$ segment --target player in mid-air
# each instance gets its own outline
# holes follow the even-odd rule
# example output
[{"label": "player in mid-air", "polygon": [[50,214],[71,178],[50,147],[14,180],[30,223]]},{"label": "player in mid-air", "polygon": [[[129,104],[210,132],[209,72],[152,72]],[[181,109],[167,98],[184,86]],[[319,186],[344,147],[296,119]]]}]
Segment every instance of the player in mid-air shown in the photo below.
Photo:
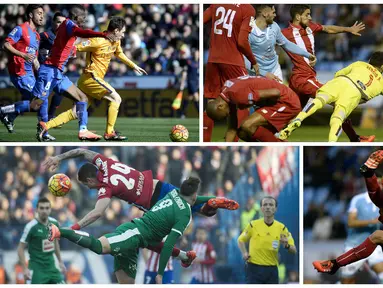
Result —
[{"label": "player in mid-air", "polygon": [[[8,62],[8,70],[10,75],[10,79],[14,86],[18,89],[22,96],[22,100],[26,101],[30,99],[30,95],[35,85],[36,79],[35,80],[34,70],[37,71],[40,66],[37,58],[40,42],[40,36],[36,29],[44,24],[44,14],[43,5],[39,4],[31,4],[27,6],[25,16],[26,14],[27,21],[15,27],[9,34],[5,40],[3,47],[4,50],[8,52],[9,57]],[[14,127],[13,120],[17,117],[17,113],[14,112],[5,114],[10,107],[5,106],[0,108],[0,119],[10,134],[14,132]]]},{"label": "player in mid-air", "polygon": [[133,283],[136,275],[138,252],[138,248],[144,248],[151,244],[160,243],[165,236],[167,236],[160,256],[158,273],[156,277],[156,284],[162,284],[165,267],[172,253],[172,250],[178,238],[182,236],[185,230],[189,225],[192,219],[191,207],[196,201],[200,180],[196,178],[189,178],[182,183],[179,191],[174,189],[158,202],[141,218],[137,218],[130,222],[122,224],[112,233],[107,234],[97,239],[85,232],[68,229],[60,229],[53,225],[49,225],[49,241],[60,238],[65,238],[73,242],[98,254],[110,254],[114,256],[116,264],[126,272],[130,279],[129,283]]},{"label": "player in mid-air", "polygon": [[[61,161],[72,158],[82,157],[89,162],[80,167],[78,174],[79,181],[91,189],[98,189],[98,199],[93,210],[86,215],[79,221],[70,228],[78,230],[87,226],[94,222],[101,217],[109,205],[112,197],[116,197],[134,205],[144,211],[146,211],[153,207],[156,203],[172,191],[177,188],[171,184],[163,182],[153,178],[152,171],[148,171],[140,172],[122,163],[115,161],[95,152],[89,150],[78,148],[56,156],[48,158],[42,165],[47,169],[54,170],[59,166]],[[204,215],[209,216],[215,215],[218,208],[231,210],[235,210],[239,207],[238,203],[232,200],[224,198],[217,198],[214,196],[197,196],[197,200],[192,209],[193,212],[198,212]],[[194,251],[185,252],[178,249],[174,249],[172,256],[176,257],[181,260],[184,267],[188,267],[195,258]],[[150,249],[157,252],[161,252],[161,245],[150,247]]]},{"label": "player in mid-air", "polygon": [[[312,54],[315,54],[315,35],[320,32],[324,32],[329,34],[346,33],[350,33],[357,36],[362,35],[359,33],[365,29],[365,24],[356,22],[352,27],[346,27],[330,25],[323,25],[312,22],[311,13],[311,6],[304,4],[293,4],[290,8],[291,21],[288,27],[281,31],[287,39]],[[296,54],[286,51],[294,66],[292,72],[289,82],[289,86],[299,97],[303,108],[309,100],[309,106],[313,98],[315,98],[317,90],[324,85],[316,79],[316,72],[312,65],[304,58]],[[342,128],[352,142],[373,142],[376,136],[359,136],[352,127],[351,120],[348,119],[343,123]]]},{"label": "player in mid-air", "polygon": [[[40,198],[37,203],[36,217],[25,226],[17,251],[20,262],[23,268],[26,283],[37,284],[60,284],[64,283],[61,273],[65,273],[66,270],[61,257],[60,247],[57,239],[53,243],[47,240],[48,235],[46,226],[51,223],[52,223],[58,226],[57,220],[49,216],[51,212],[51,206],[50,201],[46,198]],[[29,260],[28,267],[26,266],[25,250],[28,245]],[[61,271],[56,268],[54,254],[55,254],[58,260]]]},{"label": "player in mid-air", "polygon": [[[343,267],[369,257],[374,252],[377,247],[383,244],[383,230],[377,230],[370,235],[359,245],[349,250],[335,259],[321,261],[321,260],[313,262],[313,266],[318,272],[331,274],[335,274],[341,266]],[[381,186],[379,185],[377,176],[375,175],[375,171],[379,165],[379,164],[383,162],[383,150],[378,150],[371,154],[366,162],[361,166],[360,171],[364,177],[368,192],[368,196],[374,204],[379,210],[379,216],[378,220],[383,223],[383,192]]]},{"label": "player in mid-air", "polygon": [[[378,218],[379,214],[379,209],[373,204],[368,195],[368,191],[354,196],[351,200],[348,210],[347,233],[347,238],[344,245],[344,251],[347,251],[356,246],[360,243],[376,230],[379,229],[379,222]],[[378,246],[372,254],[368,258],[351,264],[341,269],[341,280],[342,284],[355,284],[356,282],[355,274],[362,269],[364,265],[368,265],[371,270],[375,272],[376,276],[380,279],[380,283],[383,283],[383,256],[382,247]]]},{"label": "player in mid-air", "polygon": [[[211,118],[218,121],[229,117],[226,135],[226,141],[232,141],[237,136],[244,141],[249,142],[261,141],[262,142],[279,142],[280,140],[273,135],[284,128],[300,111],[300,105],[298,97],[291,89],[275,80],[256,76],[243,76],[238,78],[226,81],[225,85],[220,95],[214,100],[208,103],[206,111]],[[257,109],[246,119],[240,124],[236,112],[237,109],[247,109],[257,105]],[[237,130],[238,124],[240,126]]]},{"label": "player in mid-air", "polygon": [[[259,75],[259,69],[255,58],[251,50],[248,40],[248,36],[251,31],[254,20],[255,11],[252,5],[248,4],[212,4],[209,8],[204,11],[203,20],[204,24],[211,23],[209,54],[208,62],[206,66],[206,74],[204,84],[204,97],[208,103],[218,97],[224,84],[227,80],[243,76],[248,74],[244,63],[243,54],[249,60],[254,71]],[[205,111],[203,119],[203,142],[211,142],[211,138],[214,122]],[[248,115],[248,109],[237,110],[239,125]],[[239,138],[235,137],[232,141]]]},{"label": "player in mid-air", "polygon": [[[104,139],[108,141],[123,141],[128,138],[115,131],[114,127],[116,122],[121,101],[121,97],[111,85],[104,80],[105,75],[109,66],[112,56],[116,57],[132,69],[139,75],[147,74],[146,71],[127,58],[122,49],[120,41],[124,36],[126,28],[126,23],[124,18],[120,17],[112,17],[109,23],[107,31],[115,36],[116,41],[112,42],[104,38],[99,38],[85,39],[80,43],[76,47],[77,52],[86,52],[86,65],[83,73],[80,77],[77,83],[79,89],[85,94],[92,99],[105,100],[109,102],[107,118],[107,123],[104,135]],[[72,120],[77,119],[77,115],[75,109],[70,109],[62,113],[55,118],[46,123],[44,121],[39,123],[39,127],[37,135],[37,140],[42,141],[43,134],[50,129],[62,125]]]},{"label": "player in mid-air", "polygon": [[[275,48],[276,44],[280,46],[285,50],[297,55],[307,58],[310,66],[314,66],[316,62],[316,57],[289,40],[283,35],[279,26],[274,20],[276,16],[276,11],[273,4],[256,4],[256,18],[251,32],[249,35],[249,43],[254,56],[256,59],[259,66],[260,75],[264,76],[268,73],[275,77],[273,78],[278,81],[283,82],[283,77],[281,68],[279,62],[279,58]],[[245,57],[246,67],[250,70],[250,64]]]},{"label": "player in mid-air", "polygon": [[328,142],[336,142],[342,131],[342,125],[352,112],[358,105],[366,102],[382,94],[383,90],[383,80],[382,76],[383,66],[383,52],[374,52],[371,57],[368,63],[358,61],[337,72],[334,78],[318,89],[315,99],[304,108],[291,122],[285,129],[280,132],[280,139],[286,140],[295,129],[299,128],[305,119],[324,107],[326,103],[334,106],[334,110],[330,119],[330,130],[328,138]]},{"label": "player in mid-air", "polygon": [[[48,30],[40,33],[40,40],[41,38],[40,44],[38,58],[40,65],[44,63],[48,56],[52,48],[56,35],[58,27],[67,19],[61,12],[56,12],[52,19],[52,27]],[[48,111],[48,120],[49,120],[55,117],[55,112],[58,107],[61,103],[63,96],[60,95],[56,93],[52,96]],[[48,105],[48,100],[47,98],[41,106]],[[51,136],[52,140],[55,140],[53,136]],[[47,121],[42,119],[39,121]]]},{"label": "player in mid-air", "polygon": [[[102,37],[114,41],[117,37],[109,32],[98,32],[90,30],[85,30],[81,28],[85,23],[87,15],[85,8],[79,4],[73,4],[69,12],[69,16],[59,27],[50,55],[38,71],[38,76],[30,96],[30,100],[17,102],[11,105],[5,106],[0,109],[0,118],[5,123],[5,115],[13,113],[20,114],[20,113],[39,110],[45,98],[49,97],[52,91],[59,94],[66,96],[76,101],[76,110],[79,120],[79,132],[78,136],[80,140],[89,140],[93,141],[101,139],[101,136],[92,132],[87,129],[88,115],[87,109],[88,103],[88,97],[72,83],[67,76],[63,75],[64,67],[74,51],[74,45],[77,37],[87,38]],[[45,117],[43,113],[48,113],[46,108],[39,112]]]}]

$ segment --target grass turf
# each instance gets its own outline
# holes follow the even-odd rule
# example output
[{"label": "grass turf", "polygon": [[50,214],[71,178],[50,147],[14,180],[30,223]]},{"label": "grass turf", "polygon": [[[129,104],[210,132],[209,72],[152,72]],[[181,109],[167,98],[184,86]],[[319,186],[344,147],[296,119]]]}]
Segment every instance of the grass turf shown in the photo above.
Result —
[{"label": "grass turf", "polygon": [[[290,142],[327,142],[328,140],[329,126],[325,127],[326,126],[304,126],[303,126],[294,131],[290,138],[287,140]],[[375,142],[383,142],[383,129],[361,129],[354,127],[359,135],[365,135],[363,136],[372,135],[376,135]],[[212,138],[214,142],[224,141],[223,138],[226,128],[225,126],[214,126]],[[347,136],[343,131],[338,141],[341,142],[350,142]]]},{"label": "grass turf", "polygon": [[[189,138],[188,142],[199,142],[199,122],[198,118],[181,119],[177,118],[117,118],[116,129],[129,138],[127,142],[170,142],[169,135],[171,129],[174,125],[179,124],[183,125],[189,130]],[[37,142],[36,137],[36,128],[37,120],[36,116],[20,116],[15,122],[15,133],[10,135],[0,121],[0,141],[21,142]],[[81,142],[78,138],[78,120],[65,124],[61,129],[51,129],[49,133],[56,138],[56,142]],[[106,125],[106,118],[100,117],[89,118],[88,129],[102,135],[104,134]],[[97,142],[110,142],[103,139]]]}]

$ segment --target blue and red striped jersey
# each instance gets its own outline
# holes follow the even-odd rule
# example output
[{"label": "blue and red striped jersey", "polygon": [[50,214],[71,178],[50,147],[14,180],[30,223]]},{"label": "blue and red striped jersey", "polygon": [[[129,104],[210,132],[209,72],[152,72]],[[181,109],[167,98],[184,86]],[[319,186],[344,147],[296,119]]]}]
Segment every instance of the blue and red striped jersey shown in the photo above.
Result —
[{"label": "blue and red striped jersey", "polygon": [[[40,35],[36,30],[32,29],[28,22],[27,22],[15,27],[9,34],[5,41],[10,43],[14,48],[23,53],[34,54],[38,56],[39,45],[40,41]],[[22,76],[28,73],[33,73],[33,62],[27,62],[21,57],[11,54],[10,53],[8,64],[8,70],[11,75],[15,75]]]}]

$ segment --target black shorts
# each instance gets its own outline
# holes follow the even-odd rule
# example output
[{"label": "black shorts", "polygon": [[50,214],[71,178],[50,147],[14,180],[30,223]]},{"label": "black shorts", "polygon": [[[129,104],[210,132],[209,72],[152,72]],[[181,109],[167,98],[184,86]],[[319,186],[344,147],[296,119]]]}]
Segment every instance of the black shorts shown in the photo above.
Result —
[{"label": "black shorts", "polygon": [[279,284],[279,280],[278,267],[276,266],[268,266],[258,265],[250,263],[247,263],[246,272],[246,283],[249,284]]}]

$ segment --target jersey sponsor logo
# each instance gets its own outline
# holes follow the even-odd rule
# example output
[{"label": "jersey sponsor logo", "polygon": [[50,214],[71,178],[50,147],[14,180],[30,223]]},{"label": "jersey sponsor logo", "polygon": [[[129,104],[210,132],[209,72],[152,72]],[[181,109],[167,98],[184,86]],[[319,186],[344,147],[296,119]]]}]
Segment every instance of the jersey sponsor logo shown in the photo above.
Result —
[{"label": "jersey sponsor logo", "polygon": [[84,47],[90,46],[91,41],[89,40],[85,41],[83,41],[82,44],[83,48]]},{"label": "jersey sponsor logo", "polygon": [[106,189],[103,187],[101,187],[98,192],[98,197],[106,195]]},{"label": "jersey sponsor logo", "polygon": [[266,109],[262,109],[261,112],[265,114],[269,113],[268,112]]},{"label": "jersey sponsor logo", "polygon": [[143,189],[144,179],[144,175],[141,173],[140,173],[137,186],[136,195],[139,195],[137,196],[141,195],[142,189]]},{"label": "jersey sponsor logo", "polygon": [[14,28],[10,33],[11,36],[14,36],[17,32],[18,29],[16,28]]},{"label": "jersey sponsor logo", "polygon": [[38,229],[37,232],[43,233],[43,230],[42,229]]},{"label": "jersey sponsor logo", "polygon": [[44,253],[46,253],[50,252],[54,250],[54,242],[49,241],[48,239],[44,239],[43,241],[42,239],[42,249]]},{"label": "jersey sponsor logo", "polygon": [[31,54],[35,54],[36,53],[36,49],[33,47],[27,46],[26,48],[26,52]]},{"label": "jersey sponsor logo", "polygon": [[173,197],[174,198],[178,196],[178,194],[176,190],[172,190],[170,193],[171,197]]}]

